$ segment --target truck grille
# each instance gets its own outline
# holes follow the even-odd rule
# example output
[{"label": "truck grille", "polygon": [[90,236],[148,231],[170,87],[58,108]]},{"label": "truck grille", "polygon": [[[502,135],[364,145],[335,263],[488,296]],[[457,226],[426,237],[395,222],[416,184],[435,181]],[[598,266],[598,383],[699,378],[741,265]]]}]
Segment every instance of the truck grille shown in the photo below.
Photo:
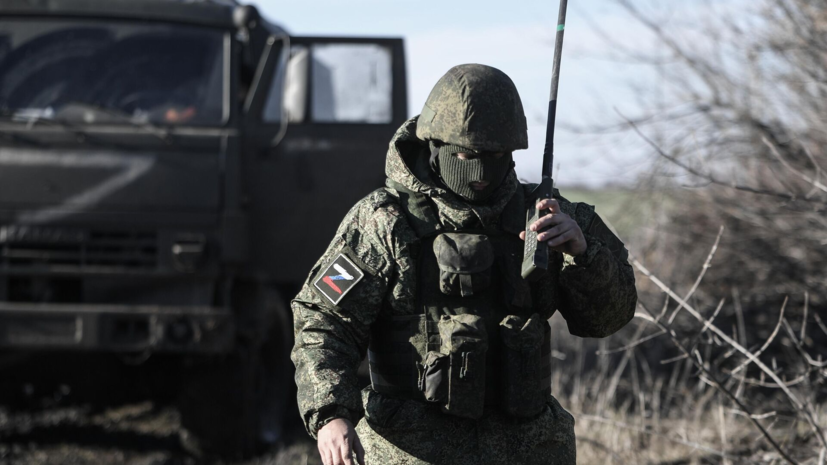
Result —
[{"label": "truck grille", "polygon": [[19,269],[23,268],[50,269],[56,268],[91,269],[108,269],[155,270],[158,265],[158,255],[157,232],[82,230],[18,226],[0,227],[0,267]]}]

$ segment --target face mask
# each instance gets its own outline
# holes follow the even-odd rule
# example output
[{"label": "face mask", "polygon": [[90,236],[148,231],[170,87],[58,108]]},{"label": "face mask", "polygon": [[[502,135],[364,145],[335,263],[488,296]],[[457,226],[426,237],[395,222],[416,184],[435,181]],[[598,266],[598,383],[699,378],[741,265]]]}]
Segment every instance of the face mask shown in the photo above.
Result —
[{"label": "face mask", "polygon": [[[439,148],[438,161],[438,171],[447,188],[470,202],[480,202],[489,198],[500,185],[512,167],[512,153],[507,153],[498,158],[488,155],[482,155],[472,159],[463,160],[456,156],[456,152],[472,152],[453,146],[444,146]],[[479,190],[472,187],[471,182],[487,181],[488,185],[484,188]]]}]

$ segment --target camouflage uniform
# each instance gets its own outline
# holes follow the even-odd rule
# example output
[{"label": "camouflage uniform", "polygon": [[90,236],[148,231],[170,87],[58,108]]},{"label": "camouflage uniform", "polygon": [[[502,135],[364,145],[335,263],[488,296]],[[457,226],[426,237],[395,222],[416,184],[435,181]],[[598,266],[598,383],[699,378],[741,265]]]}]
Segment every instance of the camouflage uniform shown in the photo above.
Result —
[{"label": "camouflage uniform", "polygon": [[[417,117],[406,122],[391,140],[385,170],[391,187],[376,190],[355,205],[343,220],[330,246],[311,271],[306,283],[292,303],[296,342],[291,356],[295,364],[299,407],[308,432],[315,438],[320,428],[336,417],[354,422],[369,464],[436,464],[575,463],[574,420],[551,395],[541,413],[529,418],[512,418],[487,405],[479,420],[446,415],[434,404],[382,394],[369,387],[359,392],[356,372],[369,347],[372,326],[383,317],[421,314],[417,306],[417,234],[400,203],[400,189],[425,195],[433,202],[440,223],[446,231],[477,227],[498,227],[509,229],[502,215],[508,203],[516,201],[524,207],[535,200],[529,196],[533,186],[519,184],[513,169],[485,205],[472,205],[431,181],[427,169],[428,143],[417,137]],[[555,193],[563,212],[575,219],[583,231],[588,245],[585,253],[575,258],[556,253],[552,268],[530,287],[536,301],[533,310],[546,320],[560,310],[572,334],[583,337],[605,337],[619,330],[632,318],[637,298],[633,273],[622,244],[604,227],[590,205],[569,202]],[[365,276],[335,305],[314,286],[326,269],[344,254]],[[515,234],[524,228],[524,216],[511,229]]]}]

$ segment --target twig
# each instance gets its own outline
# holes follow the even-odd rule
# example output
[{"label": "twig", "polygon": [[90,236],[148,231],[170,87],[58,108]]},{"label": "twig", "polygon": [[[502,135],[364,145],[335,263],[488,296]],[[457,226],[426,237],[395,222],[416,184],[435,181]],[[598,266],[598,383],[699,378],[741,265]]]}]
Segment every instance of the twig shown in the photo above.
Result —
[{"label": "twig", "polygon": [[730,412],[734,414],[746,417],[750,417],[756,419],[764,419],[774,417],[778,414],[774,410],[763,414],[749,414],[745,412],[735,409],[729,409]]},{"label": "twig", "polygon": [[721,299],[716,309],[713,314],[704,324],[700,332],[696,335],[695,340],[696,341],[706,332],[713,323],[716,318],[722,309],[726,299]]},{"label": "twig", "polygon": [[636,340],[628,344],[621,347],[610,349],[604,350],[600,350],[596,351],[596,355],[607,355],[622,352],[631,349],[662,335],[667,334],[662,331],[658,331],[658,332],[651,334]]},{"label": "twig", "polygon": [[[632,353],[632,349],[626,350],[611,379],[604,398],[609,399],[613,398],[620,380],[620,378],[625,370]],[[637,329],[633,339],[637,339],[645,327],[644,325],[640,325]]]},{"label": "twig", "polygon": [[659,315],[657,317],[658,320],[660,320],[664,317],[668,310],[670,299],[668,295],[667,295],[664,300],[664,304]]},{"label": "twig", "polygon": [[738,327],[739,342],[743,345],[747,346],[747,340],[745,323],[744,319],[743,310],[740,300],[740,295],[737,288],[732,288],[733,302],[736,312],[736,319]]},{"label": "twig", "polygon": [[664,365],[672,363],[683,360],[687,358],[687,355],[683,354],[678,356],[677,356],[667,359],[661,360],[659,364]]},{"label": "twig", "polygon": [[[702,267],[702,269],[690,290],[684,298],[684,301],[688,300],[694,293],[700,284],[708,269],[710,268],[712,259],[717,251],[724,229],[724,227],[720,225],[718,234],[714,243]],[[683,307],[679,305],[675,310],[669,319],[669,324],[672,324],[678,313]]]},{"label": "twig", "polygon": [[[719,398],[718,410],[720,426],[720,431],[722,450],[725,454],[727,450],[728,439],[727,441],[727,426],[726,417],[724,411],[723,401]],[[728,465],[730,462],[724,457],[724,465]]]},{"label": "twig", "polygon": [[594,415],[580,414],[576,416],[580,420],[593,421],[614,426],[649,435],[665,439],[672,442],[690,447],[700,450],[722,457],[734,458],[736,457],[729,456],[723,452],[701,444],[672,437],[659,433],[622,422],[609,419]]},{"label": "twig", "polygon": [[[774,329],[769,338],[765,342],[762,346],[755,354],[756,357],[760,356],[770,345],[777,335],[784,319],[784,315],[786,306],[788,301],[788,297],[786,297],[782,305],[778,321]],[[751,360],[748,359],[740,365],[731,371],[733,375],[737,373],[742,369],[750,364]]]},{"label": "twig", "polygon": [[[775,383],[771,383],[761,380],[735,375],[730,371],[723,369],[723,373],[733,377],[735,379],[746,384],[774,389],[780,389],[782,386]],[[783,387],[792,387],[806,381],[809,375],[805,373],[794,379],[783,383]]]},{"label": "twig", "polygon": [[[722,384],[715,377],[704,365],[690,356],[690,352],[679,340],[674,331],[666,327],[664,323],[656,322],[659,327],[668,333],[674,344],[683,353],[689,357],[695,365],[716,388],[729,397],[743,412],[749,412],[749,410],[737,397]],[[750,420],[759,430],[773,447],[791,464],[796,464],[798,463],[783,450],[769,433],[758,421],[750,416]],[[690,312],[695,310],[687,307]],[[644,305],[644,310],[649,312]]]},{"label": "twig", "polygon": [[[746,332],[746,327],[744,319],[743,309],[741,305],[740,296],[737,287],[733,287],[732,291],[733,301],[736,313],[736,318],[738,333],[738,340],[742,345],[747,346],[748,342]],[[743,393],[744,385],[744,381],[741,380],[735,392],[736,396],[740,398]],[[727,358],[736,351],[731,348],[725,356]]]},{"label": "twig", "polygon": [[827,335],[827,327],[816,312],[813,314],[815,321],[816,319],[817,324],[823,332]]},{"label": "twig", "polygon": [[806,338],[806,329],[808,317],[809,301],[809,295],[808,291],[805,291],[805,297],[802,323],[800,333],[800,339],[803,345]]},{"label": "twig", "polygon": [[827,362],[820,362],[813,359],[804,349],[802,344],[795,335],[793,330],[785,318],[784,323],[785,328],[793,341],[796,348],[805,360],[812,366],[818,368],[823,368],[827,367]]},{"label": "twig", "polygon": [[762,136],[763,143],[769,148],[771,152],[781,163],[781,164],[791,172],[805,181],[809,183],[814,187],[824,192],[827,192],[827,186],[815,179],[811,178],[805,174],[794,168],[781,156],[774,144],[769,141],[766,136]]},{"label": "twig", "polygon": [[[774,417],[766,429],[771,432],[778,422],[779,422],[780,418],[776,417],[775,419]],[[762,439],[763,439],[763,435],[759,433],[752,442],[752,444],[751,449],[755,449],[757,445],[758,442]]]},{"label": "twig", "polygon": [[[809,424],[824,447],[827,447],[827,441],[822,429],[815,420],[811,412],[806,409],[804,405],[798,398],[784,383],[773,370],[772,370],[752,353],[739,344],[720,329],[713,325],[710,330],[755,363],[759,368],[778,384],[780,388],[790,400],[795,408],[806,417]],[[635,258],[632,263],[642,274],[648,278],[663,291],[682,304],[690,314],[700,322],[705,322],[705,319],[690,305],[681,299],[675,292],[656,277],[638,261]],[[658,325],[661,329],[665,329],[662,323],[656,320],[655,324]],[[648,310],[644,308],[647,312],[651,314]]]},{"label": "twig", "polygon": [[663,151],[658,145],[639,130],[635,123],[630,120],[621,113],[617,112],[621,117],[625,119],[635,132],[660,155],[691,174],[701,178],[712,184],[755,194],[775,197],[790,201],[802,200],[807,202],[821,204],[827,204],[827,202],[770,190],[762,189],[738,184],[734,182],[725,182],[718,179],[710,173],[704,173],[686,164]]}]

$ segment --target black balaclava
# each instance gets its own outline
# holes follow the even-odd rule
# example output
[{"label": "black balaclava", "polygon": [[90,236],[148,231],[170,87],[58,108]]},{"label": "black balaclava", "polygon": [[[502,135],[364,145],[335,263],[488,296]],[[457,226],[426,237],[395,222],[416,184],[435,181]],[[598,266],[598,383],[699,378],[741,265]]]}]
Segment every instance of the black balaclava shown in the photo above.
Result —
[{"label": "black balaclava", "polygon": [[[474,203],[482,202],[489,198],[502,183],[506,176],[513,166],[512,155],[509,151],[499,158],[495,158],[488,153],[477,153],[472,150],[454,145],[437,145],[431,141],[431,156],[430,163],[432,168],[440,177],[445,186],[453,192],[463,198]],[[469,184],[478,181],[488,181],[488,186],[481,190],[476,190]],[[477,158],[464,160],[455,155],[460,152],[477,154]]]}]

